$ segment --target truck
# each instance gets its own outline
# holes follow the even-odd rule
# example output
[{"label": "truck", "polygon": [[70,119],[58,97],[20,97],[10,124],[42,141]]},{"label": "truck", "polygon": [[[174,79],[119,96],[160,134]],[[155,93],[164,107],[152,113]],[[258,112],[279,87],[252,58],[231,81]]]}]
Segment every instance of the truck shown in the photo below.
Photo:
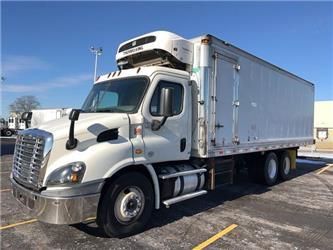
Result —
[{"label": "truck", "polygon": [[[10,116],[7,122],[4,118],[1,118],[0,121],[0,132],[1,136],[6,136],[10,137],[17,132],[16,131],[16,130],[11,128],[12,126],[12,124],[9,123],[11,118]],[[9,126],[10,124],[11,126]]]},{"label": "truck", "polygon": [[203,35],[189,40],[168,31],[156,31],[125,41],[119,45],[116,55],[118,69],[97,77],[81,109],[73,109],[70,115],[20,132],[16,142],[11,179],[14,197],[40,221],[55,224],[70,224],[79,223],[89,218],[96,218],[96,222],[102,233],[109,237],[125,237],[143,231],[153,210],[204,195],[211,191],[233,183],[236,170],[246,168],[253,180],[272,185],[290,178],[292,169],[296,167],[297,149],[301,146],[313,144],[313,124],[314,84],[251,54],[225,41],[211,35]]},{"label": "truck", "polygon": [[1,118],[0,121],[0,135],[3,136],[9,136],[9,137],[13,135],[14,133],[15,135],[15,130],[9,128],[8,126],[8,122],[3,118]]},{"label": "truck", "polygon": [[8,128],[12,130],[16,130],[18,128],[19,118],[15,116],[10,116],[8,119]]}]

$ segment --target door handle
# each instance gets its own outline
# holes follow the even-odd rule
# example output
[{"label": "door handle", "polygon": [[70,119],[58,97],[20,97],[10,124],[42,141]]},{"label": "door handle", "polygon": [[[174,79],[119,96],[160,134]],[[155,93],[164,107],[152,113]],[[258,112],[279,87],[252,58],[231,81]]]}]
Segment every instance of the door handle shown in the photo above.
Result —
[{"label": "door handle", "polygon": [[180,152],[183,152],[185,150],[186,146],[186,138],[182,138],[180,141]]}]

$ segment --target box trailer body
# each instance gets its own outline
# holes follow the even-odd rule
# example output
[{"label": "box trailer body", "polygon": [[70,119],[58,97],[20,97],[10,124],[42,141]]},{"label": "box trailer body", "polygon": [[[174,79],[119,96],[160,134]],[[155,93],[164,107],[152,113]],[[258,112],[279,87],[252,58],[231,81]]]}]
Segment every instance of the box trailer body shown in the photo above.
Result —
[{"label": "box trailer body", "polygon": [[197,138],[193,138],[193,155],[200,157],[212,157],[281,148],[295,147],[313,143],[313,119],[314,85],[309,82],[240,49],[214,37],[209,36],[211,42],[203,46],[200,41],[206,37],[200,37],[192,40],[194,44],[194,72],[191,78],[198,79],[199,98],[198,113],[193,115],[193,125],[197,119],[196,129]]},{"label": "box trailer body", "polygon": [[[149,219],[152,210],[202,195],[217,187],[232,183],[236,168],[246,167],[252,178],[272,186],[278,179],[287,180],[290,176],[290,172],[295,166],[296,153],[299,146],[312,144],[314,85],[309,82],[210,35],[202,36],[189,40],[169,32],[158,31],[131,39],[119,45],[116,58],[119,70],[102,75],[97,78],[81,110],[72,110],[69,116],[53,120],[20,132],[17,138],[11,178],[14,196],[34,213],[40,221],[56,224],[71,224],[80,222],[89,217],[96,216],[96,222],[106,235],[123,237],[141,231]],[[31,146],[27,142],[39,150],[30,152]]]}]

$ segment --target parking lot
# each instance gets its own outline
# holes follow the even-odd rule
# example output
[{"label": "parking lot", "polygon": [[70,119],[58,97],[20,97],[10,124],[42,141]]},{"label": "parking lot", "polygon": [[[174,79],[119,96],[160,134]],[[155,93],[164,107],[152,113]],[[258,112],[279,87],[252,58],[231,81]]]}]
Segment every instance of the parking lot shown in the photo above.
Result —
[{"label": "parking lot", "polygon": [[9,178],[11,167],[12,154],[2,154],[1,159],[1,248],[18,249],[98,249],[191,249],[197,247],[201,249],[207,245],[207,249],[321,249],[332,249],[333,243],[333,167],[329,162],[320,161],[298,160],[297,168],[294,172],[291,180],[269,187],[252,183],[243,172],[236,179],[235,184],[221,188],[209,193],[205,196],[177,204],[168,209],[163,208],[155,212],[146,231],[140,234],[123,239],[103,238],[99,233],[93,219],[76,225],[51,225],[39,222],[25,212],[14,199],[11,194]]}]

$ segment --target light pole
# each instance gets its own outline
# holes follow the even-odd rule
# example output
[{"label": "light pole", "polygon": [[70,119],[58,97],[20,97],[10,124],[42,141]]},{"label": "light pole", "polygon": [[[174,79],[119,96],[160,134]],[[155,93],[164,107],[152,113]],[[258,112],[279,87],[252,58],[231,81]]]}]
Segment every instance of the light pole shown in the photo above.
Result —
[{"label": "light pole", "polygon": [[97,66],[98,56],[102,55],[103,50],[102,47],[96,48],[92,46],[91,45],[90,50],[95,56],[95,60],[94,75],[94,83],[96,79],[97,70]]}]

